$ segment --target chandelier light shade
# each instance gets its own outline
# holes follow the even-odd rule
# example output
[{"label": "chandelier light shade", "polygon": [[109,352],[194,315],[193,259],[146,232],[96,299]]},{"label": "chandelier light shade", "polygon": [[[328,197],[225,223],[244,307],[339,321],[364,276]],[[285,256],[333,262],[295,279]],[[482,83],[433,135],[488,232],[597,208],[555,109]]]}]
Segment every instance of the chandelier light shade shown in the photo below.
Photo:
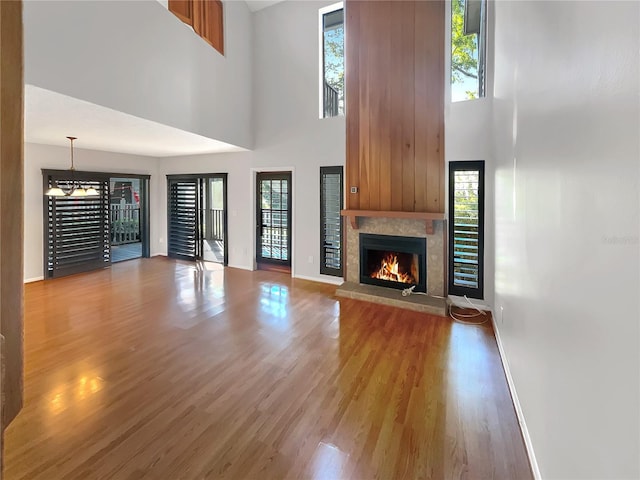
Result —
[{"label": "chandelier light shade", "polygon": [[58,186],[56,182],[53,182],[53,184],[45,193],[45,195],[50,196],[57,196],[55,197],[62,196],[66,196],[66,193]]},{"label": "chandelier light shade", "polygon": [[65,196],[76,197],[99,196],[99,192],[93,187],[86,188],[82,187],[80,183],[75,181],[75,174],[74,157],[73,142],[77,139],[76,137],[68,136],[70,143],[71,166],[69,170],[71,179],[71,187],[67,192],[58,186],[57,182],[53,181],[51,186],[46,190],[45,194],[46,196],[59,197]]},{"label": "chandelier light shade", "polygon": [[86,197],[87,193],[84,188],[83,188],[79,186],[74,188],[73,188],[69,194],[69,196],[74,197]]}]

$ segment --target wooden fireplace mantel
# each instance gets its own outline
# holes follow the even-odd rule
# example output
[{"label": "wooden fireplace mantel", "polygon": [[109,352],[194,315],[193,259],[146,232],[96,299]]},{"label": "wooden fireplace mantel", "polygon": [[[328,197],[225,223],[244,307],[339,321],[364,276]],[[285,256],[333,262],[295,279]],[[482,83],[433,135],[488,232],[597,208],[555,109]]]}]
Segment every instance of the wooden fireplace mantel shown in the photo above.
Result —
[{"label": "wooden fireplace mantel", "polygon": [[425,230],[426,234],[434,234],[433,221],[436,220],[445,220],[445,213],[416,212],[394,211],[353,210],[341,210],[341,215],[348,218],[353,229],[355,230],[359,229],[358,218],[363,217],[394,218],[421,220],[425,220]]}]

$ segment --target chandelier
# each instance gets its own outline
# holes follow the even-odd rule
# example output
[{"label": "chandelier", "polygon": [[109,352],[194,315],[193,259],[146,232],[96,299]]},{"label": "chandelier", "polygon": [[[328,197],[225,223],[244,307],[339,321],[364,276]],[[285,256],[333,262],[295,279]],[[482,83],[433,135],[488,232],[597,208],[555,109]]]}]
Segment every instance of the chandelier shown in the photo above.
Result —
[{"label": "chandelier", "polygon": [[64,190],[58,186],[57,181],[52,181],[52,185],[45,193],[46,196],[62,197],[64,196],[73,197],[99,196],[99,192],[94,187],[90,186],[88,188],[84,188],[80,183],[75,180],[74,156],[73,143],[77,138],[75,137],[69,136],[67,137],[70,141],[71,165],[70,170],[71,184],[69,190]]}]

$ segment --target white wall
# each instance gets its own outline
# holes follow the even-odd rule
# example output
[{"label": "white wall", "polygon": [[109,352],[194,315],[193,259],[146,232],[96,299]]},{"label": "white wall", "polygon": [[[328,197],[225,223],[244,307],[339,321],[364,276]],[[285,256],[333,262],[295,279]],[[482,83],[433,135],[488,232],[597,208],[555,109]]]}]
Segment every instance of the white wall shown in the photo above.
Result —
[{"label": "white wall", "polygon": [[[70,148],[24,143],[24,162],[25,194],[24,200],[25,214],[24,237],[24,277],[26,281],[43,278],[43,182],[41,169],[68,169],[70,165]],[[157,209],[157,195],[160,190],[164,191],[167,187],[160,182],[158,171],[158,160],[154,158],[74,148],[74,159],[77,170],[141,174],[151,175],[150,188],[150,218],[151,255],[157,254],[159,249],[158,240],[158,217],[166,217],[166,210]]]},{"label": "white wall", "polygon": [[496,250],[495,271],[495,306],[499,330],[543,478],[556,479],[624,479],[639,478],[639,375],[639,270],[639,143],[640,119],[639,86],[640,6],[637,2],[557,2],[521,1],[496,3],[496,43],[494,121],[496,156],[495,183]]},{"label": "white wall", "polygon": [[[293,170],[293,206],[292,275],[334,282],[335,278],[319,274],[320,236],[319,215],[320,205],[319,166],[345,165],[345,117],[318,119],[319,51],[318,10],[322,7],[336,2],[284,2],[253,14],[254,30],[254,81],[253,85],[255,148],[253,152],[161,159],[161,175],[168,173],[210,173],[229,172],[229,219],[230,265],[252,269],[255,256],[254,205],[253,179],[257,170]],[[166,221],[159,230],[166,231]]]},{"label": "white wall", "polygon": [[277,4],[254,14],[254,128],[256,149],[251,167],[268,169],[293,166],[293,247],[294,275],[319,279],[325,277],[320,275],[320,223],[319,219],[320,203],[319,166],[345,165],[345,121],[344,116],[324,119],[318,118],[320,64],[319,59],[319,8],[336,3],[332,1],[294,1]]},{"label": "white wall", "polygon": [[[484,274],[483,278],[484,296],[482,302],[473,302],[492,308],[494,297],[493,281],[494,277],[494,191],[493,173],[495,167],[493,137],[490,133],[493,113],[493,91],[494,39],[493,35],[494,21],[494,2],[490,0],[488,4],[487,19],[486,76],[485,81],[486,97],[474,100],[455,102],[451,102],[450,72],[451,26],[449,21],[446,22],[445,63],[445,151],[446,173],[445,185],[447,210],[448,214],[448,163],[452,161],[473,160],[485,160],[485,207]],[[448,20],[451,14],[450,3],[447,3],[446,15]]]},{"label": "white wall", "polygon": [[447,192],[446,203],[448,212],[448,163],[452,161],[471,160],[485,160],[485,211],[484,266],[483,299],[480,303],[490,308],[493,304],[494,252],[494,235],[493,194],[494,190],[493,173],[495,166],[493,146],[493,139],[491,133],[492,109],[493,99],[489,96],[478,100],[451,103],[446,101],[445,122],[445,149],[446,171],[445,188]]},{"label": "white wall", "polygon": [[247,148],[252,146],[251,113],[252,43],[251,15],[244,1],[225,1],[225,57],[220,54],[165,8],[161,2],[148,1],[26,1],[24,7],[25,57],[25,83],[30,84],[113,109],[211,138]]}]

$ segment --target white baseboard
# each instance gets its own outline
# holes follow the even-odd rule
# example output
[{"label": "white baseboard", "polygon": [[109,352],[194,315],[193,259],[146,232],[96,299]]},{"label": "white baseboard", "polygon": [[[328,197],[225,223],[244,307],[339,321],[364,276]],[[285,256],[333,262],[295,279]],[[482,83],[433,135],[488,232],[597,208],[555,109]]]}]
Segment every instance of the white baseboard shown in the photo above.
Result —
[{"label": "white baseboard", "polygon": [[228,264],[227,267],[245,270],[248,271],[254,271],[254,269],[249,267],[245,265]]},{"label": "white baseboard", "polygon": [[501,360],[516,413],[529,459],[530,464],[535,480],[541,480],[542,478],[537,461],[524,416],[515,387],[501,339],[499,331],[496,322],[496,317],[492,311],[492,321],[496,340]]},{"label": "white baseboard", "polygon": [[[464,297],[453,295],[448,295],[448,299],[454,306],[462,308],[473,308],[467,299]],[[492,311],[491,306],[481,303],[474,299],[469,299],[475,306],[484,311]]]},{"label": "white baseboard", "polygon": [[24,279],[24,282],[25,284],[44,280],[44,276],[37,276],[39,277],[34,277],[26,279]]},{"label": "white baseboard", "polygon": [[[253,271],[255,270],[245,265],[228,264],[227,267],[240,269],[242,270]],[[154,253],[149,256],[151,257],[157,257],[159,256],[166,257],[168,256],[164,253]]]},{"label": "white baseboard", "polygon": [[320,277],[315,277],[300,275],[295,275],[292,277],[296,278],[311,281],[335,285],[341,285],[344,283],[344,279],[338,277],[334,278]]}]

